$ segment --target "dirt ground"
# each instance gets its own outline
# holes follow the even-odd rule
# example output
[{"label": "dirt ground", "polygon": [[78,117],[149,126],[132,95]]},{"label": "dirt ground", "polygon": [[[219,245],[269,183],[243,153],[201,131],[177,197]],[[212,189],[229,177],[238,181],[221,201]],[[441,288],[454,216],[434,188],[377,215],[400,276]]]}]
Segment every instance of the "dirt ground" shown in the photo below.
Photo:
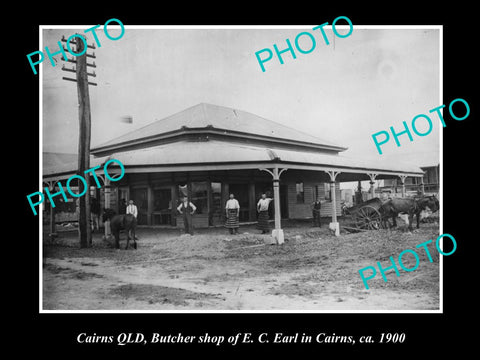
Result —
[{"label": "dirt ground", "polygon": [[[229,235],[224,228],[196,230],[195,236],[183,235],[175,229],[137,228],[138,249],[123,250],[126,235],[122,235],[121,250],[111,249],[111,244],[102,239],[102,233],[94,233],[93,248],[79,249],[77,232],[64,232],[53,242],[45,237],[43,251],[43,310],[291,310],[330,310],[334,311],[369,310],[437,310],[439,306],[439,254],[432,243],[430,249],[434,262],[430,262],[422,249],[415,249],[420,259],[419,268],[410,272],[401,271],[398,278],[393,270],[386,272],[388,282],[384,282],[379,272],[369,283],[370,289],[366,290],[357,270],[379,262],[387,268],[390,255],[396,260],[401,252],[438,236],[438,223],[421,224],[421,229],[408,232],[399,220],[399,229],[373,231],[332,236],[326,227],[313,228],[307,223],[290,224],[284,227],[285,239],[284,245],[267,245],[263,242],[268,235],[262,235],[252,226],[241,227],[239,235]],[[404,265],[413,268],[413,257],[405,256]]]}]

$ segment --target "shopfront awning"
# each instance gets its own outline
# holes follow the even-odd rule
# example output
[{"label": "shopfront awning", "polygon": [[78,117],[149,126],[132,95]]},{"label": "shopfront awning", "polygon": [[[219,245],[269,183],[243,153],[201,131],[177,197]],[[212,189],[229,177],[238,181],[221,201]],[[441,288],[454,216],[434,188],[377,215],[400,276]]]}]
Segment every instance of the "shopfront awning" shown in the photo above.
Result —
[{"label": "shopfront awning", "polygon": [[[127,173],[152,172],[200,171],[252,169],[270,167],[274,164],[279,164],[290,169],[329,171],[333,170],[344,173],[375,173],[379,175],[405,176],[422,177],[424,172],[418,166],[410,164],[386,163],[325,153],[280,149],[275,149],[245,144],[217,141],[183,141],[144,148],[113,153],[108,156],[91,158],[91,167],[105,164],[108,160],[113,159],[119,160],[124,166]],[[43,175],[44,179],[49,179],[61,177],[67,178],[75,173],[77,168],[76,159],[71,158],[69,163],[64,162],[56,166],[50,161],[44,161]]]}]

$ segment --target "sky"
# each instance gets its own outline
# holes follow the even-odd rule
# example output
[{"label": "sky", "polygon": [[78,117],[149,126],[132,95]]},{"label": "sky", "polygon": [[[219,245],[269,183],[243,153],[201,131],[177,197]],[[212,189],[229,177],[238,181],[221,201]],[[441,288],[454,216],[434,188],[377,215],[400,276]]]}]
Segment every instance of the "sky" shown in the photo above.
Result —
[{"label": "sky", "polygon": [[[383,155],[379,154],[370,135],[392,127],[401,132],[404,120],[410,125],[413,117],[441,105],[439,29],[422,28],[418,29],[404,28],[397,29],[357,28],[346,38],[335,37],[331,29],[325,28],[330,45],[325,44],[319,31],[311,30],[316,24],[302,27],[250,28],[171,28],[140,29],[126,25],[125,33],[118,41],[109,40],[101,27],[95,30],[102,47],[95,49],[96,77],[91,79],[99,85],[90,87],[92,126],[91,142],[92,147],[202,102],[225,106],[249,112],[347,147],[343,155],[388,162],[413,163],[419,166],[438,164],[441,125],[439,119],[432,115],[433,130],[429,135],[409,141],[406,135],[400,137],[401,147],[396,146],[393,139],[382,147]],[[75,76],[60,69],[65,64],[57,54],[57,65],[53,68],[47,58],[41,66],[43,151],[76,153],[78,145],[78,101],[75,83],[62,80],[62,76]],[[295,37],[302,31],[309,31],[316,38],[316,48],[306,55],[296,51],[296,60],[288,53],[283,54],[284,64],[280,64],[276,56],[264,64],[266,71],[262,72],[255,55],[257,51],[277,45],[279,49],[285,48],[287,38],[294,44]],[[43,47],[48,46],[52,53],[58,49],[57,41],[76,32],[83,33],[83,29],[61,28],[43,28]],[[108,32],[115,38],[121,31],[109,25]],[[123,116],[133,116],[133,124],[119,121]],[[311,45],[304,35],[300,44],[306,49]],[[426,126],[419,121],[417,130],[425,132]],[[95,42],[90,34],[88,44]],[[339,27],[339,33],[348,31]]]}]

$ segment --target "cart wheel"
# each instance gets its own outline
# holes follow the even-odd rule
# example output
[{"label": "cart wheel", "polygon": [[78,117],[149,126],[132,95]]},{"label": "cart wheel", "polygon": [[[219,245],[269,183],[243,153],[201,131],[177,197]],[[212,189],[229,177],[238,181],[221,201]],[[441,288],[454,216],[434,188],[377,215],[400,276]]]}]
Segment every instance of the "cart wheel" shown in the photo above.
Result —
[{"label": "cart wheel", "polygon": [[371,230],[377,230],[382,228],[382,219],[381,215],[378,210],[371,206],[367,205],[359,209],[356,213],[355,219],[355,223],[356,227],[360,229]]}]

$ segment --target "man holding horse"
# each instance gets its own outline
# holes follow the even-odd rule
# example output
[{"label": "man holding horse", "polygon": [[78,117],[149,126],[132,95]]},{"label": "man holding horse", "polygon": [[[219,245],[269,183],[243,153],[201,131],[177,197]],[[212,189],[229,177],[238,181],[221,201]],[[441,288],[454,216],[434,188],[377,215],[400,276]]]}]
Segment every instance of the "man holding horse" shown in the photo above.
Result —
[{"label": "man holding horse", "polygon": [[[138,210],[136,205],[134,205],[134,201],[133,200],[129,200],[129,204],[126,209],[126,214],[130,214],[133,215],[137,220],[138,214]],[[137,236],[136,238],[135,236],[135,240],[138,240]]]},{"label": "man holding horse", "polygon": [[138,210],[136,204],[135,206],[133,200],[129,200],[129,204],[126,209],[126,214],[132,214],[136,219],[138,215]]}]

